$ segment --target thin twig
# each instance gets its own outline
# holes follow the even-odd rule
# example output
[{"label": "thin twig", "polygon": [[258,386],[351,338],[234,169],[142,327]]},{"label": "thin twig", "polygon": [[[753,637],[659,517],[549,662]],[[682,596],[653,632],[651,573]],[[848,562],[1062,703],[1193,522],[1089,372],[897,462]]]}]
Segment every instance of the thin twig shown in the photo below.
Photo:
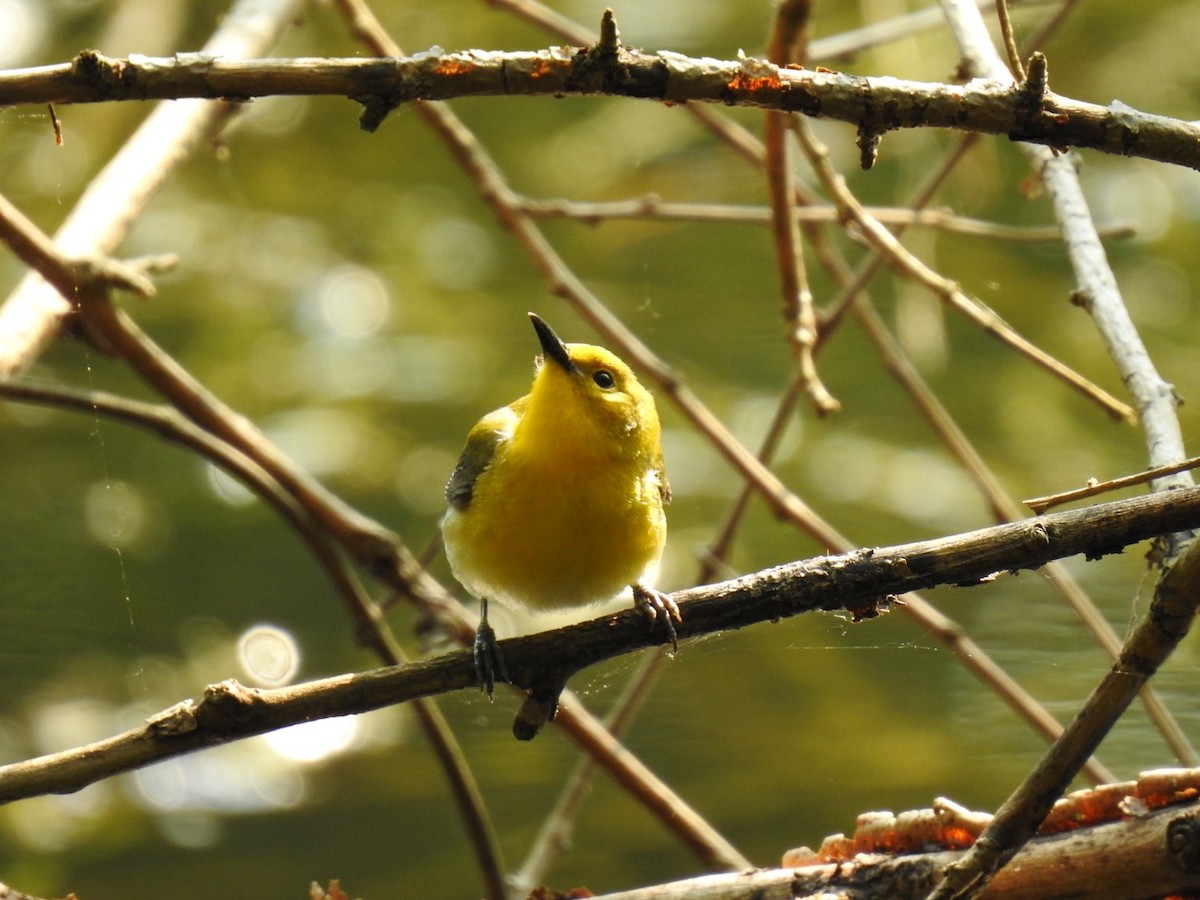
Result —
[{"label": "thin twig", "polygon": [[1025,505],[1038,515],[1056,506],[1095,496],[1123,488],[1147,483],[1170,475],[1200,467],[1200,457],[1193,457],[1179,463],[1148,470],[1140,473],[1102,481],[1091,479],[1087,486],[1050,495],[1025,500]]},{"label": "thin twig", "polygon": [[[807,58],[813,62],[850,57],[876,46],[888,43],[941,26],[944,22],[937,9],[929,7],[813,40],[809,44]],[[570,43],[585,45],[596,39],[581,25],[536,0],[483,0],[487,5],[509,11]],[[985,9],[995,7],[995,0],[977,0],[978,5]],[[1040,2],[1055,2],[1055,0],[1040,0]]]},{"label": "thin twig", "polygon": [[1013,77],[1018,83],[1025,80],[1025,68],[1020,56],[1010,15],[1007,0],[996,0],[996,10],[1002,39],[1008,59],[1009,68]]},{"label": "thin twig", "polygon": [[[656,194],[614,201],[579,201],[563,198],[550,199],[518,198],[517,207],[535,218],[564,218],[580,220],[591,226],[612,219],[650,219],[668,221],[732,223],[771,225],[772,215],[769,207],[746,205],[665,201]],[[1038,243],[1057,243],[1062,239],[1059,226],[1020,226],[960,216],[947,209],[919,209],[866,206],[866,210],[875,219],[886,225],[926,227],[953,233],[1002,241]],[[798,223],[834,224],[839,221],[839,210],[831,206],[803,206],[792,204],[792,214]],[[1099,229],[1101,237],[1110,240],[1131,238],[1135,233],[1133,226],[1117,224]]]},{"label": "thin twig", "polygon": [[816,139],[806,120],[793,118],[793,127],[813,169],[836,204],[857,223],[875,248],[885,254],[890,263],[905,275],[913,279],[989,334],[1094,402],[1115,419],[1132,422],[1135,413],[1131,408],[1045,352],[1016,332],[995,313],[979,301],[966,295],[957,284],[943,277],[904,248],[887,229],[868,215],[862,206],[846,187],[844,178],[829,163],[827,149]]},{"label": "thin twig", "polygon": [[[765,116],[764,146],[766,150],[765,169],[772,216],[772,232],[780,283],[783,320],[803,385],[819,417],[839,411],[840,405],[821,380],[815,364],[814,349],[818,341],[817,324],[798,222],[792,211],[795,204],[794,170],[787,141],[786,113],[769,109]],[[785,0],[777,6],[768,43],[768,60],[777,67],[805,60],[810,0]]]}]

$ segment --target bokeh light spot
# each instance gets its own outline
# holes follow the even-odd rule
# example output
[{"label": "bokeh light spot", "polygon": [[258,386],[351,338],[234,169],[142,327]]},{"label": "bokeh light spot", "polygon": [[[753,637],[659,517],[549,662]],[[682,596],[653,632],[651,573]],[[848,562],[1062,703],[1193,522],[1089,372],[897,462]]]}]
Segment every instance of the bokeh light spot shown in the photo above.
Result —
[{"label": "bokeh light spot", "polygon": [[297,762],[315,762],[349,749],[353,744],[358,732],[358,721],[356,717],[346,716],[301,723],[272,732],[264,736],[264,741],[281,756]]},{"label": "bokeh light spot", "polygon": [[144,533],[149,515],[148,507],[140,492],[124,482],[114,481],[95,482],[84,495],[84,518],[86,529],[94,540],[107,546],[124,548],[136,543]]},{"label": "bokeh light spot", "polygon": [[210,463],[205,466],[205,474],[206,480],[211,490],[221,501],[235,507],[248,505],[254,501],[255,495],[241,482],[217,466]]},{"label": "bokeh light spot", "polygon": [[300,651],[297,643],[291,634],[283,629],[273,625],[260,624],[247,629],[239,638],[237,644],[238,659],[246,676],[264,687],[273,687],[290,683],[298,671],[300,662]]},{"label": "bokeh light spot", "polygon": [[376,333],[388,319],[391,307],[388,290],[382,279],[373,271],[360,266],[344,265],[336,268],[324,276],[316,288],[316,298],[322,324],[335,334],[345,337],[365,337]]},{"label": "bokeh light spot", "polygon": [[26,60],[32,59],[40,48],[44,37],[45,25],[44,15],[38,3],[31,0],[0,0],[0,23],[4,24],[0,31],[0,67],[8,68],[21,66]]}]

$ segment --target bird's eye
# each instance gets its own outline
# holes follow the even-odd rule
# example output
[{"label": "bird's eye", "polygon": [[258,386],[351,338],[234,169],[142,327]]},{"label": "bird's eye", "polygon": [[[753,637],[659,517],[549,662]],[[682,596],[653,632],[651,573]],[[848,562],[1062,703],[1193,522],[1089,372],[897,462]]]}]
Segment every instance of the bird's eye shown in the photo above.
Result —
[{"label": "bird's eye", "polygon": [[595,372],[592,377],[595,384],[604,390],[609,390],[615,386],[615,380],[613,374],[607,370],[601,369]]}]

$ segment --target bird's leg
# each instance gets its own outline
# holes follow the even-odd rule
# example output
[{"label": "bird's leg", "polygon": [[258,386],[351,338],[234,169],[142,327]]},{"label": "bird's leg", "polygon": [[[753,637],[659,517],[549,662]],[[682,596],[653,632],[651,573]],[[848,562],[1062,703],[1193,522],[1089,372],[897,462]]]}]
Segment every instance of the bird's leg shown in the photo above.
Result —
[{"label": "bird's leg", "polygon": [[639,583],[631,585],[635,606],[651,619],[651,627],[657,621],[661,621],[666,629],[672,648],[672,653],[678,652],[677,635],[673,620],[681,622],[682,618],[677,604],[669,595]]},{"label": "bird's leg", "polygon": [[487,619],[488,602],[485,598],[480,600],[480,622],[476,631],[473,646],[474,660],[478,685],[491,699],[494,689],[494,683],[498,679],[504,682],[510,682],[501,650],[494,632]]}]

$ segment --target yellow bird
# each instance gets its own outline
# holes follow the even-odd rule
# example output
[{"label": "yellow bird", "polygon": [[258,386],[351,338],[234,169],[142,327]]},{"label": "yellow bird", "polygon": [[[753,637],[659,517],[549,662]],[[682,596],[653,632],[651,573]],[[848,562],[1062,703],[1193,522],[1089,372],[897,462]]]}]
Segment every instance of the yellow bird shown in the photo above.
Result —
[{"label": "yellow bird", "polygon": [[674,646],[678,607],[669,597],[643,583],[662,556],[666,534],[665,506],[672,498],[662,455],[660,424],[652,396],[619,357],[596,345],[564,344],[542,318],[529,314],[542,348],[530,394],[484,416],[469,432],[466,445],[444,491],[449,505],[441,524],[445,550],[454,577],[481,602],[481,620],[473,648],[480,685],[491,695],[495,679],[509,680],[487,613],[489,600],[534,612],[599,604],[631,586],[635,604],[655,622],[661,619]]}]

